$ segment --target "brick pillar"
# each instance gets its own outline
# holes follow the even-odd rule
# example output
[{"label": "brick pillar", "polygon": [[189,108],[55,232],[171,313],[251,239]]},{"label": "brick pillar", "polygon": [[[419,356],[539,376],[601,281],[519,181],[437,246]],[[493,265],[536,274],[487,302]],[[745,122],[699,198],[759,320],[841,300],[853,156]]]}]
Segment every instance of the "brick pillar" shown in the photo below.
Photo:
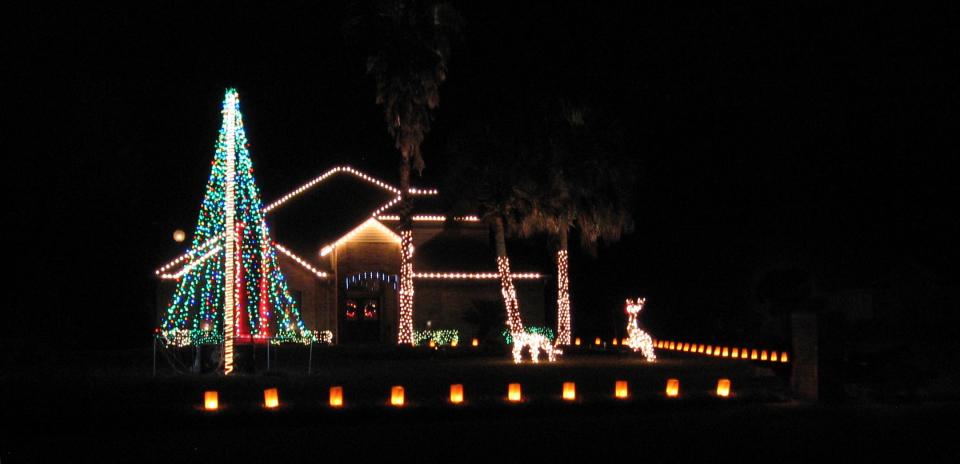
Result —
[{"label": "brick pillar", "polygon": [[809,401],[818,401],[818,342],[817,315],[812,313],[792,313],[791,318],[792,346],[792,359],[791,386],[792,390],[799,398]]}]

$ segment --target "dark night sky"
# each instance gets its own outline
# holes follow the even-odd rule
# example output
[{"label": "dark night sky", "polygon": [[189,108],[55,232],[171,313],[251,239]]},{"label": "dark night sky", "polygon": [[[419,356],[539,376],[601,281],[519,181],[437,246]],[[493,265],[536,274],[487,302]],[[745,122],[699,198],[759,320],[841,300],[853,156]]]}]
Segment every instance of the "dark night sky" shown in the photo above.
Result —
[{"label": "dark night sky", "polygon": [[[957,285],[955,242],[960,226],[954,198],[958,91],[956,75],[948,72],[958,60],[955,10],[813,9],[767,1],[762,7],[720,9],[626,3],[596,8],[589,2],[455,2],[465,19],[464,41],[456,44],[434,129],[425,146],[427,169],[417,185],[436,185],[445,165],[439,157],[445,138],[481,108],[488,115],[500,105],[523,105],[533,95],[586,95],[622,122],[640,169],[636,232],[592,259],[573,256],[574,302],[583,331],[607,331],[623,297],[643,294],[650,298],[649,325],[672,331],[697,319],[735,318],[748,304],[747,291],[757,270],[782,261],[814,269],[826,290],[875,286],[895,267],[921,268],[942,284]],[[188,2],[137,2],[121,7],[42,5],[16,16],[13,66],[7,66],[6,119],[13,119],[12,137],[29,139],[6,151],[13,204],[8,248],[34,247],[13,292],[16,310],[6,330],[35,318],[46,326],[44,338],[62,337],[67,344],[88,343],[91,330],[108,334],[96,344],[141,345],[155,311],[153,269],[177,252],[170,236],[174,228],[192,230],[213,152],[223,88],[238,87],[259,184],[267,201],[334,164],[346,162],[395,182],[397,157],[373,100],[373,82],[364,75],[364,58],[347,47],[340,30],[345,8],[332,2],[287,2],[282,6],[195,5]]]}]

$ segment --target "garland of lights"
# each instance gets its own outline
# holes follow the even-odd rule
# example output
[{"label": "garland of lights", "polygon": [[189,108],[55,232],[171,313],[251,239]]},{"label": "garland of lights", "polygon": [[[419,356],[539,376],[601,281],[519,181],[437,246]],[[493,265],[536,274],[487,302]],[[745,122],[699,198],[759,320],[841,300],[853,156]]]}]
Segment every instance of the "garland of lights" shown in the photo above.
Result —
[{"label": "garland of lights", "polygon": [[388,274],[381,272],[363,272],[344,278],[344,284],[346,289],[349,290],[351,286],[367,280],[378,280],[392,285],[393,289],[397,290],[398,276],[395,274]]},{"label": "garland of lights", "polygon": [[413,333],[414,345],[418,346],[433,340],[436,344],[443,345],[449,345],[459,341],[459,331],[455,329],[440,329],[436,330],[415,330]]},{"label": "garland of lights", "polygon": [[[552,341],[555,341],[555,335],[552,329],[548,327],[542,326],[529,326],[524,329],[526,333],[538,334],[543,336],[547,338]],[[504,338],[506,344],[509,345],[513,343],[513,337],[509,330],[504,329],[501,334]]]},{"label": "garland of lights", "polygon": [[567,250],[561,250],[557,252],[558,287],[557,306],[557,330],[558,336],[556,343],[560,345],[567,345],[571,344],[571,315],[569,293],[569,286],[568,265],[569,263]]},{"label": "garland of lights", "polygon": [[398,344],[410,344],[414,343],[413,336],[413,301],[414,297],[413,274],[413,256],[414,250],[412,230],[403,230],[401,233],[401,261],[400,284],[399,296],[400,312],[398,326]]},{"label": "garland of lights", "polygon": [[324,330],[317,332],[317,341],[322,344],[329,345],[333,345],[333,332],[329,330]]},{"label": "garland of lights", "polygon": [[628,316],[627,328],[628,338],[625,344],[631,348],[634,352],[640,350],[647,361],[655,361],[656,357],[654,351],[653,341],[649,334],[639,328],[637,320],[637,316],[642,309],[645,303],[645,298],[639,298],[636,300],[626,299],[625,311]]},{"label": "garland of lights", "polygon": [[177,277],[177,287],[162,319],[161,331],[164,339],[177,346],[224,343],[225,373],[232,371],[231,342],[264,342],[270,339],[280,342],[291,341],[309,343],[317,336],[305,328],[278,264],[276,248],[271,241],[255,181],[236,90],[230,89],[226,92],[223,109],[224,119],[217,142],[217,147],[193,239],[192,251],[187,253],[186,264]]}]

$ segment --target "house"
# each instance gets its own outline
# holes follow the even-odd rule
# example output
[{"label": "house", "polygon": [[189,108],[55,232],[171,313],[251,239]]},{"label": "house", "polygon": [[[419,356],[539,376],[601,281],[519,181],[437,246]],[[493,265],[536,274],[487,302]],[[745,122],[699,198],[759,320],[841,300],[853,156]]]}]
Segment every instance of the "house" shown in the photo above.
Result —
[{"label": "house", "polygon": [[[307,328],[320,332],[330,331],[336,344],[377,343],[396,343],[399,308],[400,237],[397,233],[399,218],[395,211],[401,195],[398,188],[349,166],[332,168],[263,207],[279,258],[280,267]],[[504,311],[494,253],[487,226],[475,216],[448,217],[441,212],[439,193],[433,189],[410,189],[414,199],[413,233],[414,253],[414,330],[457,330],[460,338],[499,336],[499,328],[490,331],[491,321],[503,317]],[[548,258],[548,252],[538,245],[530,244],[525,249],[522,243],[511,257],[514,276],[525,324],[529,326],[546,326],[551,276],[539,271],[547,266],[535,257]],[[168,302],[186,260],[181,257],[159,269],[156,274],[161,280],[158,302]]]}]

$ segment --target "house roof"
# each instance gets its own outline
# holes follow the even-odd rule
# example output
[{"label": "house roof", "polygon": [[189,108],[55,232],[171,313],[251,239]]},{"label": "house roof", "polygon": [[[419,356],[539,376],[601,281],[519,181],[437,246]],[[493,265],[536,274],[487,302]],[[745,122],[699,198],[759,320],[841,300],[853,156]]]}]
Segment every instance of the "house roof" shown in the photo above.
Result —
[{"label": "house roof", "polygon": [[[367,231],[390,234],[399,239],[395,232],[399,219],[395,209],[400,199],[399,188],[349,166],[337,166],[322,173],[263,207],[277,252],[288,257],[310,272],[322,278],[327,277],[325,255],[339,244]],[[419,247],[413,255],[418,278],[436,278],[441,275],[470,273],[467,278],[490,278],[496,267],[485,228],[474,215],[448,217],[436,211],[443,211],[436,189],[411,188],[410,192],[416,197],[413,220],[415,225],[444,227],[442,232]],[[219,236],[185,253],[158,269],[155,274],[163,279],[177,279],[202,260],[207,259],[218,251]],[[540,274],[528,270],[544,268],[542,256],[547,254],[539,247],[533,248],[519,242],[510,246],[510,254],[514,272],[520,278],[541,278]],[[464,233],[462,228],[448,228],[450,222],[475,225],[473,232]]]},{"label": "house roof", "polygon": [[[400,188],[349,166],[336,166],[313,178],[263,207],[274,240],[280,253],[288,256],[315,274],[321,273],[322,266],[316,246],[317,242],[329,244],[335,242],[338,238],[398,203],[400,199]],[[194,249],[191,249],[157,269],[154,274],[163,279],[177,279],[198,261],[213,254],[220,237],[216,237]],[[437,195],[436,189],[411,188],[410,193],[418,197],[428,197]],[[323,198],[323,201],[303,201],[311,198]]]}]

